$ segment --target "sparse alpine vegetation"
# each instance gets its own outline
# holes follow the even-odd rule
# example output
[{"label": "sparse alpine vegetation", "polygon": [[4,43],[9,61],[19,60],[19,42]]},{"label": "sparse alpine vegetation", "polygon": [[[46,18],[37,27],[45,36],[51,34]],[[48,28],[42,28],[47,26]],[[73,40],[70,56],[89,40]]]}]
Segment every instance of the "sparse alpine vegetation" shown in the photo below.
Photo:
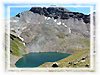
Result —
[{"label": "sparse alpine vegetation", "polygon": [[9,64],[13,67],[15,67],[16,60],[17,61],[19,61],[17,60],[23,56],[23,55],[28,53],[28,51],[26,47],[26,45],[25,47],[21,39],[18,37],[12,34],[10,34],[10,54],[11,58],[10,56],[11,60],[10,58],[11,64]]},{"label": "sparse alpine vegetation", "polygon": [[79,68],[85,68],[83,67],[89,68],[90,66],[90,54],[89,56],[90,50],[89,49],[81,50],[75,49],[77,50],[73,49],[73,50],[77,51],[68,57],[63,59],[56,62],[47,62],[39,66],[40,68],[43,67],[51,67],[52,68],[53,63],[57,63],[58,65],[57,64],[58,68],[67,68],[65,67],[70,68],[70,67]]}]

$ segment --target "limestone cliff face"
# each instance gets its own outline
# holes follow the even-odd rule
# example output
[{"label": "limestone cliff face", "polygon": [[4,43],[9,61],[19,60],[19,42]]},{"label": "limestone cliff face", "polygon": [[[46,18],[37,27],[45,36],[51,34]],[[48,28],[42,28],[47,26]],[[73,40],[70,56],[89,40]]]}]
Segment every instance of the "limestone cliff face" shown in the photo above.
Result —
[{"label": "limestone cliff face", "polygon": [[10,21],[11,32],[12,34],[22,38],[24,42],[26,47],[28,47],[30,52],[56,52],[54,51],[63,52],[69,52],[69,50],[78,49],[85,49],[89,48],[90,28],[90,15],[85,15],[81,13],[76,12],[72,12],[64,8],[48,7],[49,8],[42,7],[44,8],[38,7],[33,7],[28,11],[26,11],[18,14],[14,17],[11,18]]}]

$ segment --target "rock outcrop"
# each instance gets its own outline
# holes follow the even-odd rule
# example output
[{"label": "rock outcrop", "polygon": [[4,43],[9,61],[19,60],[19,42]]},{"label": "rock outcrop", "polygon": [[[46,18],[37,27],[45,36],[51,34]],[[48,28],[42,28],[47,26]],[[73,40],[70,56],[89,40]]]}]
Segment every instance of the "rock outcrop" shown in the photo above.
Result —
[{"label": "rock outcrop", "polygon": [[57,18],[64,19],[69,19],[70,17],[75,18],[77,18],[79,20],[84,19],[82,20],[86,23],[90,23],[90,15],[85,15],[81,13],[75,12],[71,12],[68,10],[64,8],[59,7],[61,8],[50,7],[48,8],[42,7],[44,8],[39,7],[35,8],[37,7],[32,7],[30,10],[31,12],[40,14],[41,15],[45,15],[47,17],[53,18],[52,17],[55,19],[59,19]]}]

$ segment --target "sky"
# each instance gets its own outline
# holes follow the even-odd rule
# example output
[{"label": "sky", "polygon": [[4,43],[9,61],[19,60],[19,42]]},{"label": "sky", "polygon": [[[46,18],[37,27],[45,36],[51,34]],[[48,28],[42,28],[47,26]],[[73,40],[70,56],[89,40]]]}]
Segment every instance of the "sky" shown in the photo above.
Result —
[{"label": "sky", "polygon": [[[17,8],[12,7],[11,9],[10,7],[10,17],[16,16],[17,14],[22,12],[27,11],[31,9],[31,7],[15,7]],[[74,12],[78,12],[88,15],[90,12],[90,8],[88,7],[74,7],[76,8],[72,7],[66,7],[66,9],[68,9],[70,11]]]},{"label": "sky", "polygon": [[65,8],[73,12],[79,12],[87,15],[90,14],[90,8],[88,7],[67,7]]},{"label": "sky", "polygon": [[[87,6],[87,4],[84,5],[81,4],[81,6],[83,6],[83,7],[64,7],[70,11],[72,11],[72,12],[79,12],[88,15],[90,13],[90,8],[89,7],[84,7],[84,6]],[[10,17],[16,16],[17,14],[25,11],[27,11],[32,8],[31,7],[28,7],[28,4],[27,7],[10,7]],[[7,15],[9,15],[7,14],[7,6],[9,6],[9,5],[5,5],[5,11],[6,13],[5,13],[5,16],[7,18]],[[66,5],[60,5],[60,6],[66,6],[67,5],[67,6],[70,6],[73,5],[76,6],[76,4],[66,4]],[[18,6],[18,4],[10,4],[10,6],[16,6],[17,5]],[[37,6],[40,5],[42,6],[42,4],[37,4]],[[95,11],[95,5],[93,5]],[[35,5],[36,6],[36,4],[32,4],[32,5]],[[20,4],[22,6],[22,4]],[[29,4],[30,6],[31,4]],[[49,4],[47,4],[49,6]],[[24,5],[27,6],[24,4]],[[89,5],[89,4],[88,5]]]},{"label": "sky", "polygon": [[16,16],[17,14],[22,12],[30,10],[30,7],[20,7],[16,8],[10,8],[10,17]]}]

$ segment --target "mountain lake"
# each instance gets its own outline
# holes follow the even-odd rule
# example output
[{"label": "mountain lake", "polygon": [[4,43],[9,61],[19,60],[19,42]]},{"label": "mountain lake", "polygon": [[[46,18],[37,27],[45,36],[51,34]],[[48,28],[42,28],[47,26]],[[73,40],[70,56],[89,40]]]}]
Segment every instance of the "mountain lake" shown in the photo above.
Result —
[{"label": "mountain lake", "polygon": [[17,61],[15,65],[17,66],[15,67],[22,68],[30,68],[37,67],[41,65],[46,62],[55,62],[64,58],[68,57],[68,56],[72,54],[63,53],[55,52],[41,52],[35,53],[31,52],[31,53],[25,55]]}]

